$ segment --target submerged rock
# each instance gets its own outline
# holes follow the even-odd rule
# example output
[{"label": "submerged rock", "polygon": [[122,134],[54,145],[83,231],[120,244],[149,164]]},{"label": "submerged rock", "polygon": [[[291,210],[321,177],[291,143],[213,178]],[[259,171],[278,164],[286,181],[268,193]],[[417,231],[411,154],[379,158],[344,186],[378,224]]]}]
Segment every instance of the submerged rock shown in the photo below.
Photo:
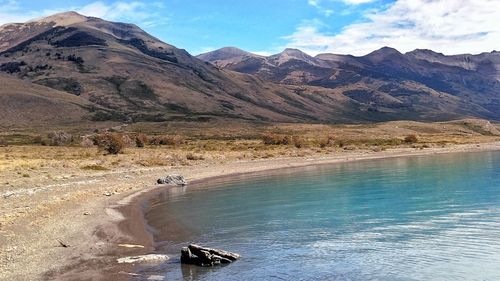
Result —
[{"label": "submerged rock", "polygon": [[167,260],[170,258],[166,255],[158,254],[147,254],[149,255],[131,256],[122,258],[118,258],[117,261],[119,263],[132,263],[151,262],[162,262]]},{"label": "submerged rock", "polygon": [[165,184],[172,185],[183,186],[187,185],[187,181],[186,180],[183,176],[179,175],[168,175],[164,178],[161,178],[157,180],[157,183],[160,184]]},{"label": "submerged rock", "polygon": [[188,264],[192,264],[205,267],[223,264],[227,264],[237,260],[240,258],[240,254],[229,252],[223,250],[211,248],[203,247],[195,244],[191,244],[187,247],[183,247],[181,250],[181,263]]}]

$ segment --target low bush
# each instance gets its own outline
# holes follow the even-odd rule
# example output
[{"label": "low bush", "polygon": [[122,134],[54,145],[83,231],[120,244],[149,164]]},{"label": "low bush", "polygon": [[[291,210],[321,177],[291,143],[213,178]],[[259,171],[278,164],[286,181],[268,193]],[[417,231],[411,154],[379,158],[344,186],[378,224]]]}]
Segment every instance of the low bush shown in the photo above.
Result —
[{"label": "low bush", "polygon": [[186,155],[186,159],[189,160],[204,160],[204,157],[202,155],[192,154],[194,153],[189,153]]},{"label": "low bush", "polygon": [[0,139],[0,147],[4,147],[8,146],[8,143],[5,139],[1,138]]},{"label": "low bush", "polygon": [[304,147],[305,143],[305,141],[303,137],[297,136],[293,136],[292,139],[293,144],[296,148],[300,148]]},{"label": "low bush", "polygon": [[148,140],[146,135],[144,134],[137,134],[135,138],[135,142],[137,147],[142,148],[144,147]]},{"label": "low bush", "polygon": [[107,134],[96,135],[94,138],[94,144],[98,146],[100,150],[101,149],[105,151],[109,154],[116,154],[120,153],[124,149],[126,145],[123,139],[123,136],[119,134],[115,133],[105,133]]},{"label": "low bush", "polygon": [[319,144],[320,148],[324,148],[333,145],[335,138],[331,135],[319,140]]},{"label": "low bush", "polygon": [[159,136],[153,136],[149,138],[148,143],[152,145],[179,145],[185,143],[185,139],[181,136],[175,135],[163,135]]},{"label": "low bush", "polygon": [[42,144],[43,140],[42,136],[38,135],[36,135],[33,139],[33,143],[36,144]]},{"label": "low bush", "polygon": [[135,139],[133,139],[127,134],[123,134],[121,135],[123,143],[125,147],[135,147],[136,145]]},{"label": "low bush", "polygon": [[73,142],[73,137],[71,134],[61,131],[57,131],[59,132],[52,132],[48,134],[49,144],[52,146],[61,146],[66,145],[72,142]]},{"label": "low bush", "polygon": [[264,144],[269,145],[287,145],[292,143],[292,139],[290,136],[286,135],[277,134],[269,133],[264,133],[266,134],[262,135],[262,140]]},{"label": "low bush", "polygon": [[343,148],[346,144],[347,143],[343,140],[337,140],[336,142],[339,148]]},{"label": "low bush", "polygon": [[89,137],[82,137],[82,139],[80,143],[80,146],[85,147],[91,147],[95,144],[94,143]]},{"label": "low bush", "polygon": [[404,140],[405,143],[416,143],[418,142],[418,138],[415,134],[411,134],[407,136],[406,136]]}]

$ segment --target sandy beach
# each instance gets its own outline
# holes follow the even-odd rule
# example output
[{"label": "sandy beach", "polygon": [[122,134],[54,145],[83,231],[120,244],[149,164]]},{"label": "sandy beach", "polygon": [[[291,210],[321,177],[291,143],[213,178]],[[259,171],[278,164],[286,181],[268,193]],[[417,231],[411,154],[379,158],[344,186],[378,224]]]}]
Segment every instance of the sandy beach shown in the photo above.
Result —
[{"label": "sandy beach", "polygon": [[117,264],[116,258],[136,254],[149,253],[154,251],[152,237],[147,231],[141,212],[143,200],[152,194],[169,187],[155,184],[158,178],[171,174],[181,174],[191,183],[215,177],[232,176],[239,174],[260,172],[285,168],[327,164],[361,160],[448,153],[471,152],[500,150],[500,142],[489,143],[454,145],[421,149],[408,147],[391,149],[385,151],[357,150],[325,155],[319,154],[304,156],[248,160],[230,159],[216,163],[203,161],[187,166],[139,167],[75,174],[64,177],[72,173],[61,169],[55,172],[62,177],[37,180],[37,171],[31,173],[31,184],[18,184],[8,178],[12,176],[5,172],[1,176],[1,181],[4,186],[0,191],[1,206],[0,211],[0,280],[82,280],[90,278],[94,280],[125,280],[133,275],[132,266]]}]

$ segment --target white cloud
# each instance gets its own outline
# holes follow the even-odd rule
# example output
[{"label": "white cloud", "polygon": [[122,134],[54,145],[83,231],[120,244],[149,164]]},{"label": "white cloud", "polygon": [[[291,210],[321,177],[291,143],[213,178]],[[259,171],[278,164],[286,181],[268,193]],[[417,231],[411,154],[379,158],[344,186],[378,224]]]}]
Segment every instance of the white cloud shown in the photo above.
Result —
[{"label": "white cloud", "polygon": [[37,13],[19,13],[20,8],[17,0],[0,0],[0,25],[6,23],[19,22],[23,22],[33,18],[34,15],[36,17]]},{"label": "white cloud", "polygon": [[500,49],[500,0],[399,0],[382,10],[372,10],[365,13],[363,21],[346,26],[338,34],[331,34],[325,33],[319,21],[308,21],[301,24],[292,35],[284,37],[288,42],[285,47],[299,48],[311,54],[326,52],[362,55],[384,46],[390,46],[404,52],[419,48],[430,49],[448,54],[469,53],[477,53]]},{"label": "white cloud", "polygon": [[334,12],[334,10],[332,9],[326,8],[321,5],[321,0],[308,0],[308,4],[311,6],[315,7],[318,11],[318,12],[326,17],[327,17],[331,16]]},{"label": "white cloud", "polygon": [[320,0],[308,0],[308,4],[314,7],[319,7],[320,3]]},{"label": "white cloud", "polygon": [[24,22],[36,18],[47,16],[55,13],[73,10],[87,16],[97,17],[113,21],[119,21],[132,22],[144,27],[156,26],[167,22],[168,18],[161,16],[156,10],[164,6],[161,2],[156,2],[149,4],[137,1],[118,1],[107,4],[101,1],[96,1],[80,7],[70,6],[56,10],[27,11],[21,7],[16,0],[0,0],[0,24],[16,22]]},{"label": "white cloud", "polygon": [[321,0],[307,0],[307,4],[317,9],[318,13],[326,17],[329,17],[335,13],[335,10],[331,8],[332,4],[336,4],[333,6],[338,7],[338,3],[341,2],[346,6],[340,13],[341,14],[349,13],[359,5],[373,2],[378,0],[325,0],[327,1]]},{"label": "white cloud", "polygon": [[[343,2],[344,4],[351,5],[358,5],[373,2],[377,0],[327,0],[330,2]],[[308,0],[308,4],[315,7],[320,8],[322,0]]]},{"label": "white cloud", "polygon": [[[158,25],[165,22],[166,18],[151,10],[149,5],[142,2],[135,1],[133,2],[115,2],[110,4],[106,4],[100,1],[97,1],[75,10],[83,15],[97,17],[113,21],[123,20],[129,22],[134,22],[146,27],[151,26]],[[158,3],[153,3],[153,7],[158,7]]]},{"label": "white cloud", "polygon": [[367,3],[374,2],[374,0],[343,0],[341,1],[345,3],[345,4],[352,5],[356,5],[363,4]]}]

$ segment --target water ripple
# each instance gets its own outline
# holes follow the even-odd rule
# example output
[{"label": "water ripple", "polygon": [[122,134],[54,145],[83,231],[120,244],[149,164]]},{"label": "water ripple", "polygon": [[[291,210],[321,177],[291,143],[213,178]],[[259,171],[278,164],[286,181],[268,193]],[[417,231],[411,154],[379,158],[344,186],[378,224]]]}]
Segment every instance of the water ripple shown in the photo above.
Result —
[{"label": "water ripple", "polygon": [[217,187],[170,195],[166,194],[151,202],[147,217],[151,225],[165,225],[161,214],[173,216],[197,235],[188,239],[176,238],[177,244],[167,243],[157,250],[176,254],[178,247],[193,240],[197,242],[239,252],[243,255],[243,259],[229,266],[217,269],[188,268],[169,263],[155,274],[164,274],[167,280],[409,280],[500,280],[500,178],[500,153],[472,153],[431,157],[420,157],[350,163],[291,171],[276,175],[260,176],[239,181],[226,181]]}]

